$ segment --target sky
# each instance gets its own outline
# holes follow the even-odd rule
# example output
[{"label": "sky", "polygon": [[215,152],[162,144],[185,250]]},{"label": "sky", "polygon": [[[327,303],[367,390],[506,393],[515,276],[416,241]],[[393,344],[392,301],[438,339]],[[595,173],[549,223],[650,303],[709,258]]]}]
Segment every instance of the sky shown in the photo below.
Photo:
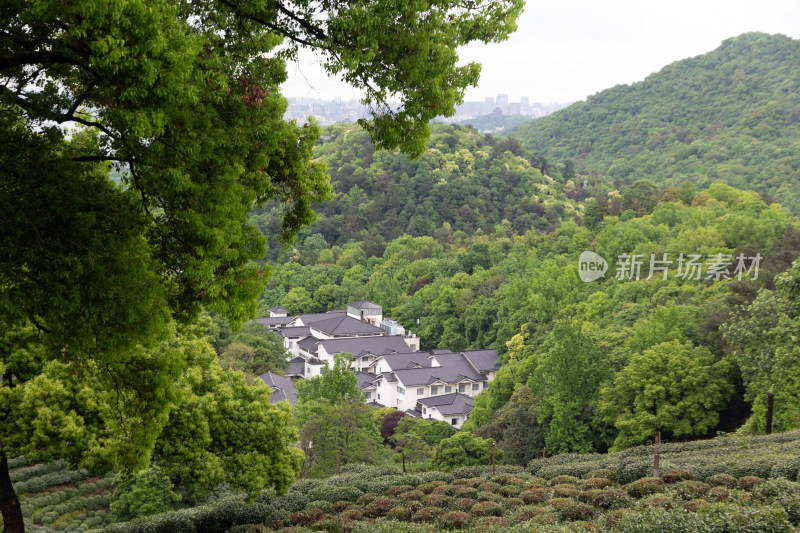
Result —
[{"label": "sky", "polygon": [[[509,94],[509,102],[518,102],[521,96],[530,96],[530,103],[573,102],[616,85],[638,82],[672,62],[710,52],[728,38],[755,31],[800,38],[800,0],[541,0],[528,2],[518,22],[518,29],[507,41],[497,44],[473,44],[459,50],[460,61],[482,63],[482,75],[478,86],[467,90],[464,101],[480,101],[500,93]],[[296,65],[287,65],[289,78],[283,86],[284,96],[294,97],[358,99],[361,95],[349,86],[325,75],[318,58],[306,52]]]}]

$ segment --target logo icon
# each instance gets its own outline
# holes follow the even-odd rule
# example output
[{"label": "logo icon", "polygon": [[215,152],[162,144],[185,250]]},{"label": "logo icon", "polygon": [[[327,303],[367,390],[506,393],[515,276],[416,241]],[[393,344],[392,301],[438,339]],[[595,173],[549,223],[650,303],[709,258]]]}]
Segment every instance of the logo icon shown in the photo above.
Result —
[{"label": "logo icon", "polygon": [[587,282],[591,282],[605,276],[605,274],[608,269],[608,264],[604,258],[597,254],[591,251],[583,251],[579,258],[579,276],[582,281]]}]

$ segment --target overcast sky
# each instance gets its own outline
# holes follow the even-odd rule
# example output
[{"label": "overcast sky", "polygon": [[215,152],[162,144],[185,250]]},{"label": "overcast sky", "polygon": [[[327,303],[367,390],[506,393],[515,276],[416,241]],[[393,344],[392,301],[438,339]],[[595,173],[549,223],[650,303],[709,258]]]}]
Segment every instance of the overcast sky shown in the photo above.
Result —
[{"label": "overcast sky", "polygon": [[[519,101],[520,96],[529,96],[531,102],[565,102],[579,100],[615,85],[633,83],[675,61],[705,53],[717,48],[723,40],[747,32],[757,31],[800,38],[800,0],[541,0],[529,1],[518,22],[518,29],[506,43],[488,45],[473,45],[460,49],[461,62],[476,61],[482,64],[482,74],[478,87],[467,90],[466,101],[479,100],[502,93],[508,94],[511,102]],[[360,94],[345,84],[326,77],[316,58],[307,53],[297,65],[288,65],[289,80],[282,86],[286,97],[297,97],[358,99]]]}]

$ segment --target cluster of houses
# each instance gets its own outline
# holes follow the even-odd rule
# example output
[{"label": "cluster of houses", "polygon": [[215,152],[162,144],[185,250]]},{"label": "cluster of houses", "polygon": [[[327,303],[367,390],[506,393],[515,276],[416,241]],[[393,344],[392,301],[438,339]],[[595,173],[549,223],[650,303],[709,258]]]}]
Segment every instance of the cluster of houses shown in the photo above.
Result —
[{"label": "cluster of houses", "polygon": [[269,308],[270,316],[255,319],[281,336],[290,359],[286,378],[269,372],[260,376],[273,390],[272,400],[296,402],[296,391],[293,380],[318,376],[326,365],[332,365],[336,355],[342,353],[353,354],[352,368],[368,403],[378,406],[393,407],[411,416],[442,420],[459,429],[472,410],[474,397],[488,386],[498,368],[497,350],[469,350],[458,352],[442,349],[421,350],[418,336],[408,334],[397,322],[383,317],[382,306],[366,300],[349,303],[346,309],[325,312],[293,315],[289,310],[279,307]]}]

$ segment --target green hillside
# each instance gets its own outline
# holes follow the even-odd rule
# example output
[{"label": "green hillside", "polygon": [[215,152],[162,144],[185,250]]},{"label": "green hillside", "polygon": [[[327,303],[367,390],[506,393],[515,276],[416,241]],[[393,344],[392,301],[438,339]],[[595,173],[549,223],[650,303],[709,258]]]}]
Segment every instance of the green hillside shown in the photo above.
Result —
[{"label": "green hillside", "polygon": [[[563,185],[541,172],[541,166],[522,149],[517,140],[483,135],[468,126],[433,125],[427,151],[416,161],[399,152],[377,151],[365,131],[355,125],[332,126],[324,130],[325,140],[316,147],[315,155],[327,164],[335,197],[332,201],[314,207],[319,219],[300,232],[295,247],[317,249],[368,239],[377,244],[408,234],[414,236],[432,235],[446,223],[452,231],[472,234],[480,229],[485,233],[493,231],[495,225],[507,220],[514,231],[521,234],[528,230],[547,231],[557,227],[569,206],[565,203]],[[251,221],[268,236],[279,234],[283,207],[277,200],[251,213]],[[289,258],[289,253],[276,244],[270,248],[269,260],[282,262]]]},{"label": "green hillside", "polygon": [[529,121],[530,117],[519,115],[500,114],[500,115],[490,114],[464,120],[459,122],[460,125],[468,125],[473,127],[481,133],[500,133],[519,126]]},{"label": "green hillside", "polygon": [[548,116],[525,124],[509,134],[518,139],[525,148],[554,161],[574,160],[578,169],[610,176],[618,184],[646,178],[660,184],[675,185],[688,178],[701,189],[716,181],[766,194],[800,214],[800,42],[781,35],[750,33],[724,41],[719,48],[707,54],[673,63],[639,83],[616,86]]}]

